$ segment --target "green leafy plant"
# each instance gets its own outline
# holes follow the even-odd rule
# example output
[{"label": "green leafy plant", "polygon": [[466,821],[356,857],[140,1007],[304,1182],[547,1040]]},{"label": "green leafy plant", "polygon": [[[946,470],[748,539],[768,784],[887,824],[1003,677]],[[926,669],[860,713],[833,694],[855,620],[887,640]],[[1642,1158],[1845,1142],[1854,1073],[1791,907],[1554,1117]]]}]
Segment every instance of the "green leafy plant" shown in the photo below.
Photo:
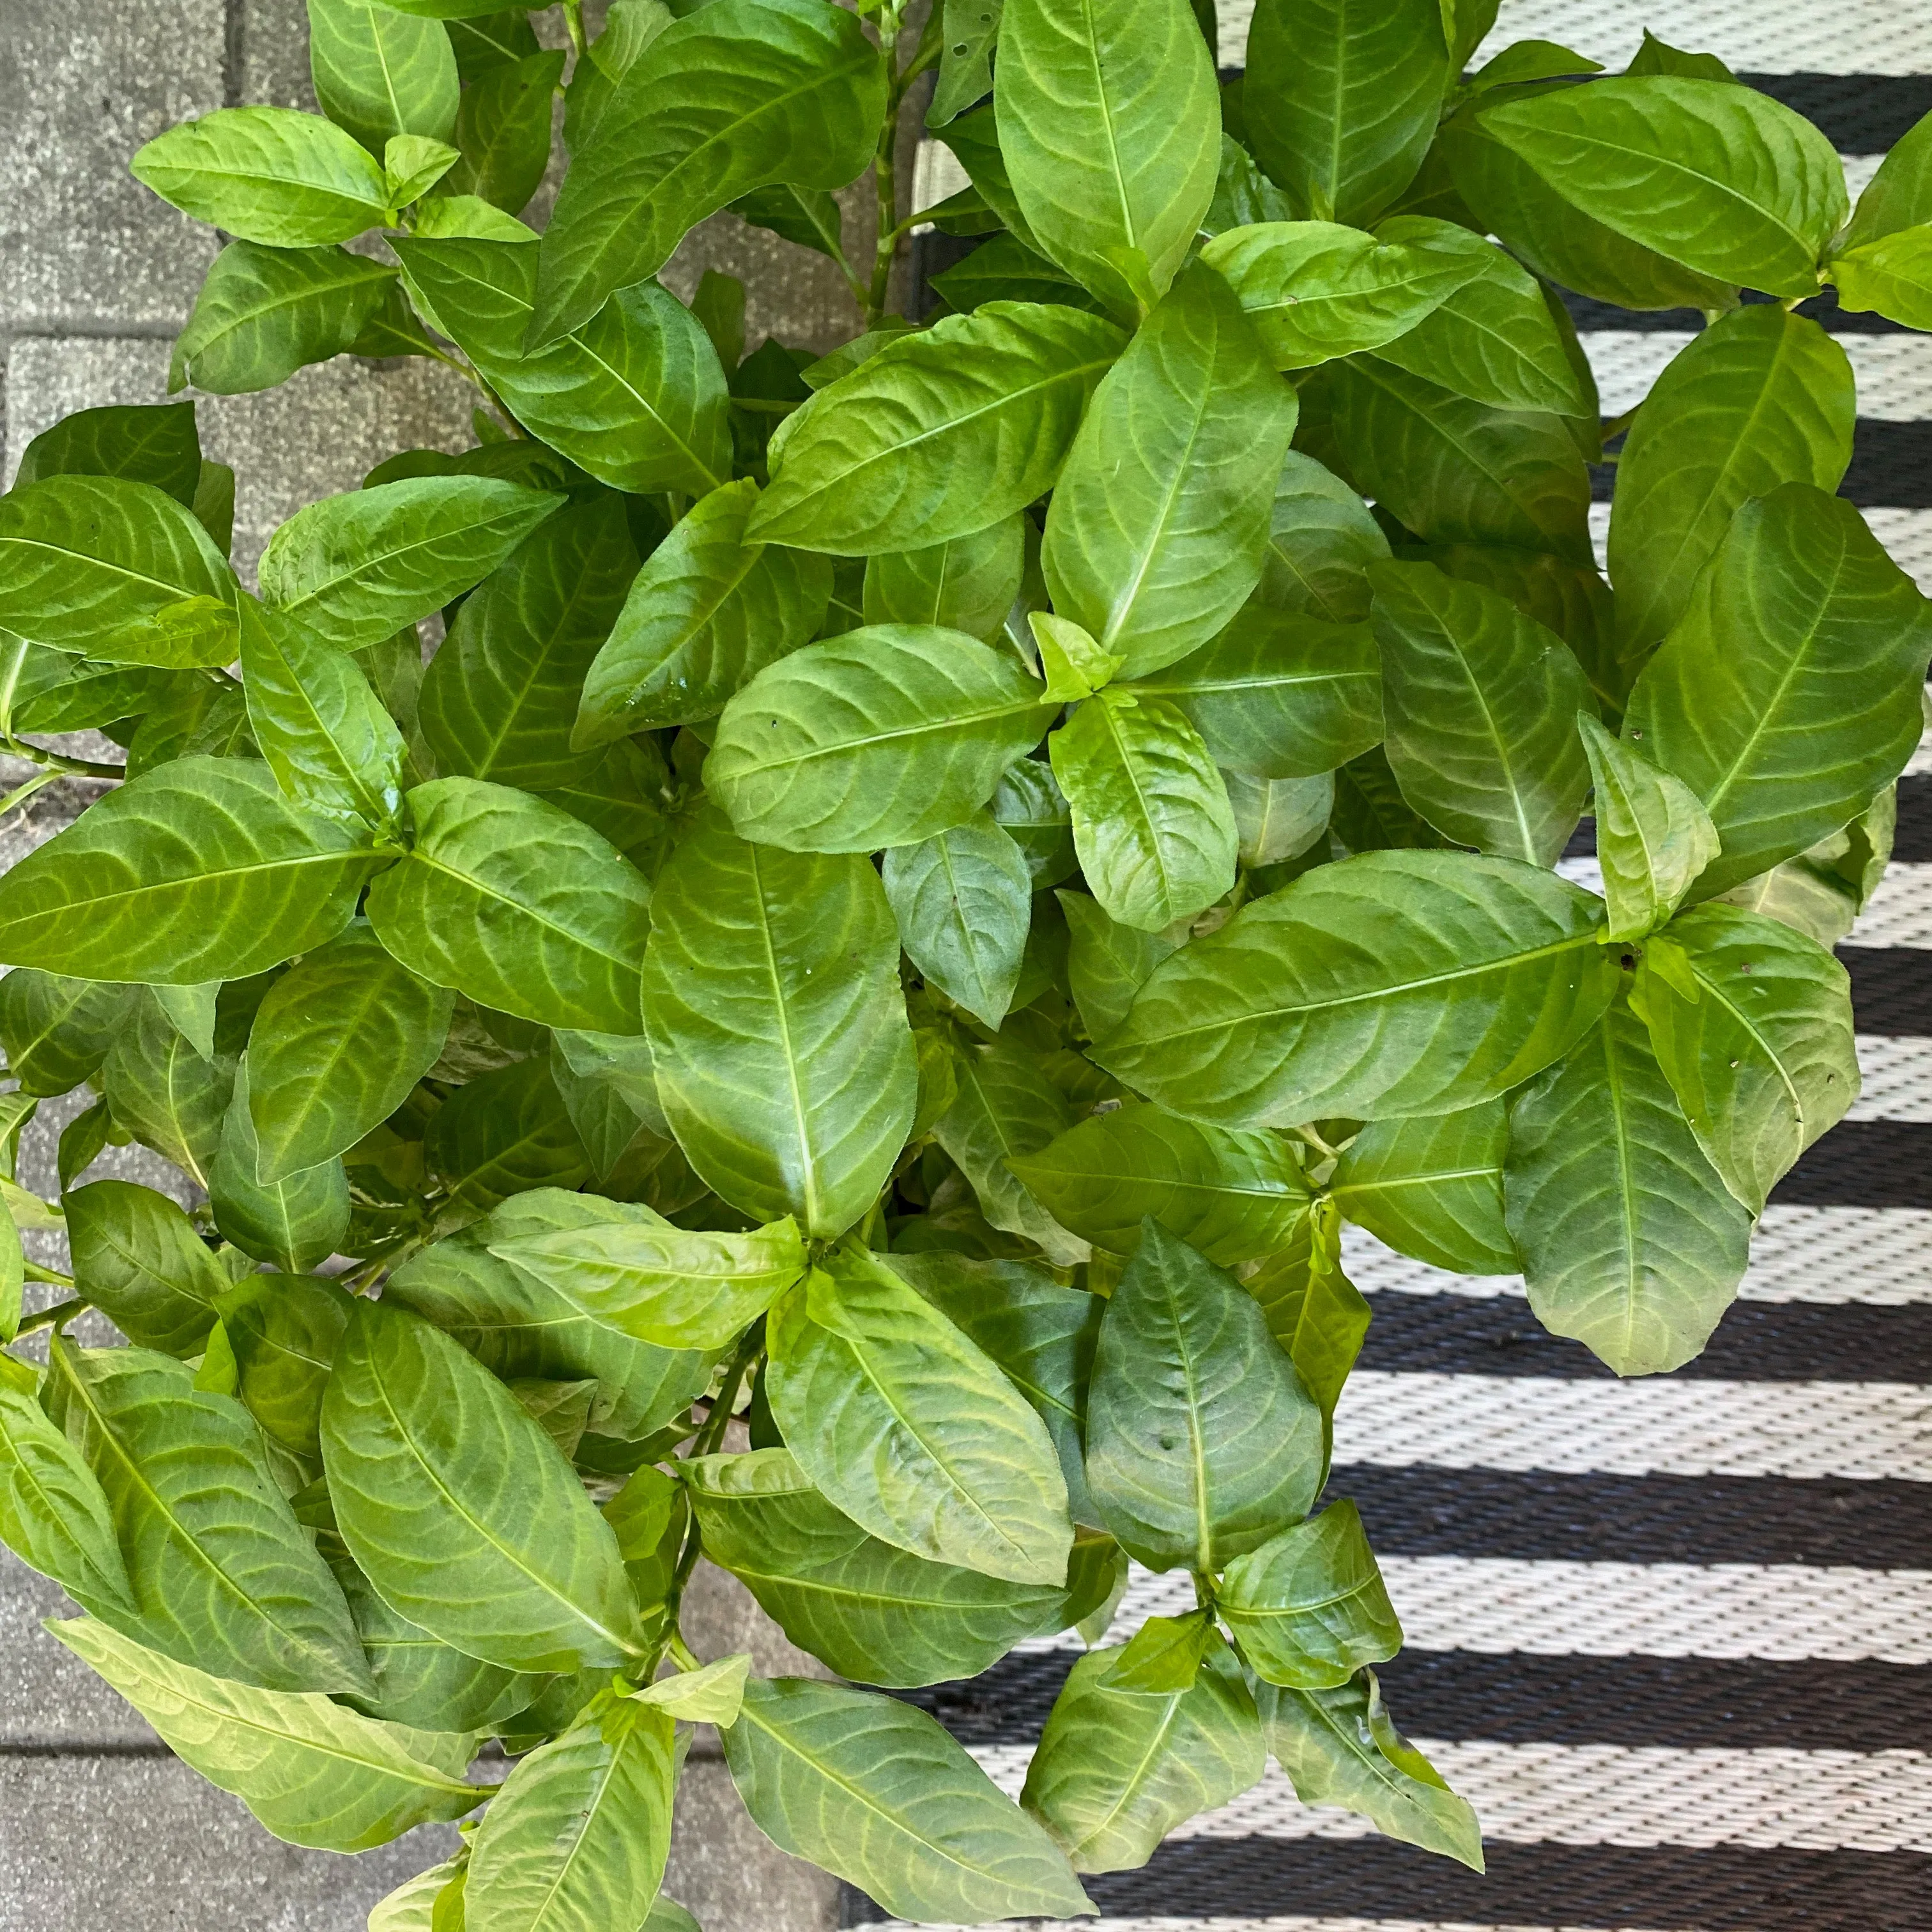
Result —
[{"label": "green leafy plant", "polygon": [[[893,0],[614,0],[595,40],[566,0],[567,54],[488,0],[308,0],[320,116],[250,106],[175,128],[134,158],[142,182],[228,236],[176,351],[176,383],[233,394],[339,354],[434,357],[476,386],[476,447],[402,452],[275,532],[250,592],[229,562],[234,478],[201,456],[191,404],[83,411],[35,440],[0,509],[0,736],[39,768],[9,803],[70,772],[122,780],[0,882],[2,1339],[50,1330],[46,1365],[0,1356],[0,1535],[85,1612],[52,1627],[188,1760],[285,1839],[346,1851],[462,1818],[462,1849],[377,1909],[377,1932],[673,1932],[690,1919],[659,1894],[683,1723],[711,1723],[762,1829],[907,1918],[953,1922],[1091,1911],[1075,1875],[1142,1864],[1168,1830],[1282,1768],[1302,1798],[1479,1866],[1475,1817],[1392,1726],[1372,1674],[1402,1635],[1354,1506],[1324,1497],[1336,1410],[1371,1316],[1342,1265],[1344,1222],[1441,1268],[1523,1276],[1539,1318],[1630,1375],[1695,1356],[1735,1294],[1768,1190],[1858,1091],[1841,937],[1885,867],[1894,781],[1918,739],[1932,619],[1838,488],[1855,416],[1850,366],[1799,302],[1818,292],[1932,327],[1932,121],[1913,130],[1852,209],[1830,145],[1798,115],[1649,38],[1626,76],[1541,41],[1463,73],[1493,4],[1262,0],[1245,78],[1226,87],[1186,0],[944,0],[915,33]],[[686,304],[656,279],[693,224],[724,209],[835,262],[854,291],[855,339],[830,355],[743,341],[743,290],[708,274]],[[900,1690],[978,1673],[1028,1638],[1084,1640],[1016,1803]],[[1632,416],[1606,424],[1557,290],[1707,318]],[[760,1678],[688,1647],[680,1606],[702,1555],[846,1682]],[[920,322],[886,307],[917,219],[982,238]],[[61,1140],[58,1204],[14,1184],[12,1151],[40,1097],[93,1092]],[[934,209],[907,209],[895,142],[925,112],[971,183]],[[1191,1577],[1196,1607],[1105,1642],[1130,1562]],[[176,1162],[195,1208],[86,1168],[130,1138]],[[542,236],[518,219],[548,166],[556,94],[571,164]],[[1586,519],[1596,460],[1618,464],[1604,581]],[[1556,868],[1592,810],[1602,894]],[[126,746],[124,770],[42,742],[89,727]],[[73,1276],[25,1260],[19,1233],[65,1229]],[[92,1309],[129,1345],[82,1348],[66,1330]],[[514,1761],[499,1785],[470,1774],[488,1739]],[[24,1280],[68,1292],[23,1317]]]}]

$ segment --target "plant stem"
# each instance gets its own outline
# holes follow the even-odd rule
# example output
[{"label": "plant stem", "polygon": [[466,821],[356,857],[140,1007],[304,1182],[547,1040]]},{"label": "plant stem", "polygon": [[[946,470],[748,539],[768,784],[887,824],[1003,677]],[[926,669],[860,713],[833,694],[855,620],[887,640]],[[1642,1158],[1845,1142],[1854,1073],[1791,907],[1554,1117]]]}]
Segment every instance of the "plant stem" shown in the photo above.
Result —
[{"label": "plant stem", "polygon": [[563,0],[562,8],[565,22],[575,56],[580,59],[585,53],[586,44],[583,19],[582,0]]},{"label": "plant stem", "polygon": [[26,1315],[22,1319],[16,1330],[16,1337],[46,1327],[56,1327],[75,1318],[92,1305],[86,1296],[78,1296]]}]

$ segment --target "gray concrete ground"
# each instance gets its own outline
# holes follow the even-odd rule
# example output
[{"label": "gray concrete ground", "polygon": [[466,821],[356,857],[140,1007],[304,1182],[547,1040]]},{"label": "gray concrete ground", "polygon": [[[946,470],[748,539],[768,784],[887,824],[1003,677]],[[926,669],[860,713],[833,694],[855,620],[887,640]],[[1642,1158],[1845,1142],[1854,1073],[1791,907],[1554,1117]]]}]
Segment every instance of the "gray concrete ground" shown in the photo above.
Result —
[{"label": "gray concrete ground", "polygon": [[[0,358],[4,358],[4,479],[33,435],[75,408],[163,400],[169,344],[188,311],[217,240],[140,188],[125,170],[133,150],[181,118],[245,103],[310,107],[303,0],[0,0]],[[59,1592],[0,1550],[0,1932],[358,1932],[370,1904],[408,1875],[444,1856],[450,1833],[430,1828],[353,1860],[282,1845],[168,1754],[134,1712],[38,1628],[66,1607]],[[200,399],[203,447],[238,472],[236,562],[249,574],[271,530],[305,501],[355,485],[372,464],[399,448],[467,445],[470,392],[449,370],[422,361],[378,364],[340,359],[260,396]],[[686,1766],[667,1887],[712,1932],[819,1932],[838,1923],[837,1886],[772,1847],[744,1816],[710,1733],[704,1732]],[[693,235],[664,278],[686,294],[706,266],[737,274],[748,283],[748,334],[830,347],[852,334],[856,318],[832,265],[722,216]],[[697,1647],[706,1656],[752,1648],[763,1671],[811,1670],[730,1580],[705,1567],[694,1584]],[[87,794],[58,786],[0,827],[0,869],[62,827]],[[46,1102],[22,1144],[22,1180],[52,1193],[55,1139],[78,1102]],[[134,1149],[110,1154],[112,1171],[165,1185],[173,1171]],[[868,249],[868,212],[853,197],[851,238]],[[538,28],[555,42],[561,30],[554,13]],[[554,180],[530,212],[540,222]]]}]

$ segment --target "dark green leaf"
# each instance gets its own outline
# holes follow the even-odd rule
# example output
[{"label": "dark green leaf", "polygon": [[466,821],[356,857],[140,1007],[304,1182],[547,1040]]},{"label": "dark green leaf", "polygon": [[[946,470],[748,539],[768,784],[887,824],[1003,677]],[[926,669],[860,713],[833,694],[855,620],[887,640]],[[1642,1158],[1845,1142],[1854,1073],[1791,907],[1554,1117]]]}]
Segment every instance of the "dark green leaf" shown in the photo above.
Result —
[{"label": "dark green leaf", "polygon": [[1684,783],[1653,766],[1632,744],[1612,736],[1593,716],[1580,712],[1579,723],[1592,773],[1597,850],[1608,909],[1605,937],[1619,942],[1640,939],[1667,921],[1694,880],[1719,852],[1719,835],[1700,800]]},{"label": "dark green leaf", "polygon": [[1508,1132],[1504,1103],[1498,1100],[1443,1115],[1370,1122],[1344,1151],[1330,1185],[1330,1194],[1342,1214],[1399,1252],[1454,1272],[1475,1275],[1514,1274],[1520,1264],[1504,1222],[1502,1172]]},{"label": "dark green leaf", "polygon": [[97,1073],[127,1020],[130,994],[124,986],[80,980],[22,967],[0,979],[0,1046],[4,1046],[7,1067],[25,1094],[49,1096],[68,1093]]},{"label": "dark green leaf", "polygon": [[1024,571],[1027,520],[1018,514],[946,543],[907,551],[882,553],[867,559],[862,606],[866,623],[933,626],[962,632],[985,641],[994,642],[1021,590]]},{"label": "dark green leaf", "polygon": [[566,61],[559,50],[540,52],[494,67],[464,89],[453,137],[461,154],[442,184],[447,193],[474,196],[514,215],[524,208],[542,182],[550,154],[553,100]]},{"label": "dark green leaf", "polygon": [[358,0],[307,0],[310,68],[318,104],[328,118],[347,130],[380,158],[389,136],[406,133],[447,142],[458,118],[459,71],[449,38],[438,22]]},{"label": "dark green leaf", "polygon": [[926,980],[992,1028],[1003,1022],[1019,977],[1031,913],[1031,884],[1024,855],[1006,831],[983,814],[913,845],[895,847],[886,854],[882,874],[904,948]]},{"label": "dark green leaf", "polygon": [[[0,1539],[25,1563],[61,1585],[78,1603],[110,1605],[127,1617],[136,1611],[132,1588],[118,1544],[107,1498],[92,1471],[34,1399],[32,1373],[8,1358],[8,1379],[0,1382]],[[11,1378],[17,1369],[22,1386]]]},{"label": "dark green leaf", "polygon": [[250,1256],[292,1274],[307,1271],[336,1252],[348,1233],[351,1207],[348,1180],[339,1156],[270,1182],[257,1178],[260,1156],[247,1090],[247,1064],[244,1060],[226,1115],[216,1158],[208,1177],[214,1224],[226,1240]]},{"label": "dark green leaf", "polygon": [[199,1352],[217,1316],[217,1302],[230,1286],[230,1280],[176,1202],[158,1192],[125,1180],[106,1178],[70,1191],[64,1201],[76,1288],[139,1346],[182,1358]]},{"label": "dark green leaf", "polygon": [[1368,616],[1371,599],[1364,567],[1389,555],[1388,540],[1359,496],[1313,458],[1298,451],[1290,450],[1276,486],[1269,542],[1256,601],[1272,610],[1296,613],[1334,622],[1359,620]]},{"label": "dark green leaf", "polygon": [[1178,950],[1180,941],[1164,934],[1146,932],[1114,920],[1095,899],[1084,893],[1064,890],[1054,895],[1066,918],[1070,935],[1068,970],[1073,997],[1090,1037],[1098,1041],[1112,1033],[1124,1022],[1136,994],[1156,967]]},{"label": "dark green leaf", "polygon": [[114,1124],[182,1168],[197,1185],[206,1187],[214,1161],[232,1086],[233,1066],[230,1060],[210,1061],[185,1038],[164,1012],[157,999],[137,992],[127,1019],[103,1066],[100,1085]]},{"label": "dark green leaf", "polygon": [[16,489],[53,475],[74,473],[116,477],[153,485],[191,508],[194,504],[202,465],[194,404],[184,402],[156,405],[104,406],[74,411],[32,438],[21,454],[12,487]]},{"label": "dark green leaf", "polygon": [[590,1162],[544,1059],[517,1061],[472,1079],[447,1100],[434,1118],[425,1144],[425,1157],[448,1185],[452,1206],[472,1210],[491,1208],[514,1194],[541,1187],[570,1188],[588,1177]]},{"label": "dark green leaf", "polygon": [[320,1410],[334,1357],[353,1306],[351,1297],[334,1284],[308,1276],[259,1274],[246,1277],[221,1298],[221,1321],[238,1367],[239,1398],[268,1436],[313,1462],[320,1458]]}]

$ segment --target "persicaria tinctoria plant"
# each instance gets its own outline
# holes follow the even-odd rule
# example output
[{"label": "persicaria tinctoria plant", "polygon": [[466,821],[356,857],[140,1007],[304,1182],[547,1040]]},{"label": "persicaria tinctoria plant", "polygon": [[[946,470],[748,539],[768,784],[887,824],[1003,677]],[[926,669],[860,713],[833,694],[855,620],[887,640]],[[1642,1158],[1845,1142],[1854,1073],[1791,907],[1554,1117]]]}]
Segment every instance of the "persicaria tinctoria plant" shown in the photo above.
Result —
[{"label": "persicaria tinctoria plant", "polygon": [[[1932,640],[1924,601],[1844,500],[1853,379],[1807,297],[1932,327],[1932,122],[1906,137],[1852,210],[1830,144],[1718,62],[1647,38],[1626,76],[1540,40],[1465,73],[1493,4],[1262,0],[1244,79],[1226,86],[1189,0],[944,0],[921,25],[876,0],[615,0],[595,40],[568,4],[568,52],[485,0],[309,0],[319,116],[242,106],[171,129],[133,161],[155,193],[227,235],[176,352],[180,383],[244,392],[339,353],[436,357],[476,386],[476,448],[402,452],[275,532],[249,592],[227,560],[233,477],[201,457],[190,405],[86,411],[36,440],[0,511],[1,734],[48,779],[88,766],[40,740],[95,726],[128,748],[124,779],[0,883],[6,1125],[86,1082],[98,1096],[61,1137],[58,1207],[8,1184],[4,1335],[49,1329],[46,1365],[0,1356],[0,1534],[85,1612],[52,1627],[189,1762],[293,1841],[351,1852],[475,1810],[456,1855],[377,1909],[383,1932],[670,1932],[692,1922],[659,1892],[685,1722],[712,1724],[757,1824],[906,1918],[956,1922],[1091,1911],[1076,1875],[1140,1865],[1170,1829],[1282,1768],[1303,1798],[1477,1864],[1477,1820],[1393,1727],[1372,1672],[1401,1636],[1354,1506],[1324,1496],[1334,1414],[1371,1315],[1340,1264],[1344,1221],[1442,1269],[1524,1277],[1538,1318],[1629,1374],[1694,1356],[1736,1291],[1768,1190],[1858,1089],[1840,937],[1882,871]],[[843,269],[860,333],[830,356],[742,340],[743,290],[709,274],[686,304],[656,279],[693,224],[727,207]],[[976,1675],[1018,1643],[1067,1630],[1093,1646],[1072,1667],[1016,1804],[902,1690]],[[1606,424],[1558,291],[1707,319],[1632,416]],[[689,1647],[680,1604],[700,1557],[724,1567],[838,1680],[760,1678]],[[983,241],[936,280],[936,319],[886,312],[913,217]],[[923,114],[971,185],[916,211],[893,165],[900,122]],[[84,1169],[130,1138],[178,1164],[196,1207]],[[1106,1642],[1132,1560],[1181,1583],[1175,1611]],[[546,169],[556,94],[571,166],[541,238],[518,219]],[[1606,582],[1592,562],[1589,464],[1618,464]],[[872,172],[880,236],[856,260],[836,190]],[[65,1228],[74,1276],[23,1263],[14,1228]],[[1556,869],[1588,807],[1601,894]],[[64,1331],[91,1308],[129,1346],[83,1348]],[[22,1275],[67,1294],[22,1321]]]}]

